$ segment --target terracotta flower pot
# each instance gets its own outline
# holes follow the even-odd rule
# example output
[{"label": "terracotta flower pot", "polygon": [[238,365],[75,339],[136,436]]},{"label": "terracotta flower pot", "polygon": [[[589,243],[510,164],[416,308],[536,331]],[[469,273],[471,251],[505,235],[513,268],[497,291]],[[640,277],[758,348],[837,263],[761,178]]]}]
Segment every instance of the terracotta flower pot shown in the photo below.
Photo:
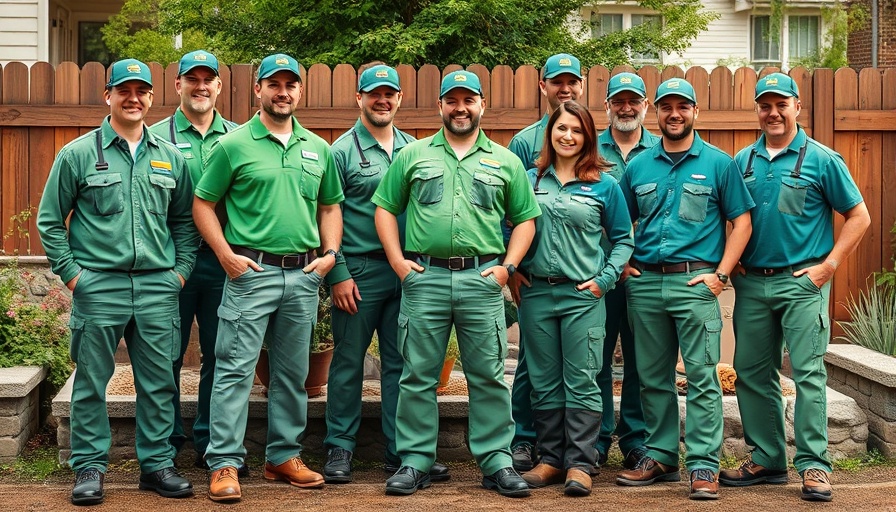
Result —
[{"label": "terracotta flower pot", "polygon": [[[309,359],[309,372],[305,382],[305,387],[309,398],[318,397],[322,392],[322,387],[327,384],[329,368],[333,355],[333,349],[331,347],[326,350],[319,352],[311,352]],[[262,349],[260,353],[255,372],[258,379],[265,388],[265,394],[270,383],[270,371],[268,353],[267,349]]]},{"label": "terracotta flower pot", "polygon": [[447,358],[444,362],[443,367],[440,374],[439,382],[437,388],[437,392],[442,391],[447,388],[449,382],[450,376],[456,361],[456,358]]}]

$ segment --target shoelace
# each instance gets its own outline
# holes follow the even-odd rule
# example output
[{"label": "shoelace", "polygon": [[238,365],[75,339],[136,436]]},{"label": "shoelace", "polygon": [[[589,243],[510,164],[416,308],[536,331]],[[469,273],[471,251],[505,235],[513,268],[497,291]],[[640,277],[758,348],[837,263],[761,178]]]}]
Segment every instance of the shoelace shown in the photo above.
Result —
[{"label": "shoelace", "polygon": [[647,466],[648,462],[654,460],[645,455],[640,458],[636,463],[633,469],[635,471],[643,469]]},{"label": "shoelace", "polygon": [[753,468],[754,467],[758,465],[752,461],[751,457],[749,457],[745,460],[744,460],[740,467],[740,469],[744,470],[748,470]]},{"label": "shoelace", "polygon": [[77,482],[82,482],[100,479],[100,474],[99,470],[92,468],[81,471],[77,476]]},{"label": "shoelace", "polygon": [[813,480],[824,483],[830,484],[829,478],[827,473],[820,469],[812,468],[805,471],[804,476],[804,480]]},{"label": "shoelace", "polygon": [[349,452],[347,450],[340,448],[335,448],[331,451],[329,459],[334,460],[349,460],[350,458]]},{"label": "shoelace", "polygon": [[216,481],[220,481],[226,479],[237,480],[237,470],[232,467],[224,467],[221,471],[217,473]]},{"label": "shoelace", "polygon": [[707,469],[697,469],[692,473],[691,478],[692,483],[697,480],[711,482],[715,482],[715,475],[711,470]]},{"label": "shoelace", "polygon": [[527,443],[522,443],[514,447],[512,452],[515,453],[524,453],[528,454],[531,453],[532,449],[532,445],[531,445]]}]

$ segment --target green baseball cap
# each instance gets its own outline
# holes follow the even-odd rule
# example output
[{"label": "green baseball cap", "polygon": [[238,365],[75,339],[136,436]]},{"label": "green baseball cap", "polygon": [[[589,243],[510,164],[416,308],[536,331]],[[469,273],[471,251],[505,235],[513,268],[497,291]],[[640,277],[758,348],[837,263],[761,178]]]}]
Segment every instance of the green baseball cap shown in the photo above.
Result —
[{"label": "green baseball cap", "polygon": [[640,95],[642,98],[647,96],[645,83],[641,77],[633,73],[624,72],[613,76],[609,81],[607,93],[607,100],[620,92],[627,91],[633,92]]},{"label": "green baseball cap", "polygon": [[112,63],[109,81],[106,85],[106,89],[110,89],[127,81],[138,80],[143,82],[152,87],[152,79],[150,71],[146,64],[136,59],[124,59]]},{"label": "green baseball cap", "polygon": [[374,89],[381,86],[387,86],[397,91],[401,91],[399,83],[399,78],[396,70],[390,66],[384,65],[376,65],[365,70],[359,77],[358,92],[369,92]]},{"label": "green baseball cap", "polygon": [[570,73],[581,79],[583,78],[581,72],[582,68],[579,59],[572,55],[564,53],[560,53],[549,57],[543,69],[543,79],[549,79],[564,73]]},{"label": "green baseball cap", "polygon": [[755,95],[754,99],[757,100],[762,95],[768,93],[772,93],[787,97],[792,97],[799,98],[799,93],[798,88],[794,80],[786,74],[780,73],[772,73],[758,80],[755,91]]},{"label": "green baseball cap", "polygon": [[257,82],[270,77],[280,71],[288,71],[294,73],[301,81],[300,67],[299,63],[291,56],[281,53],[266,56],[261,62],[258,69],[257,78]]},{"label": "green baseball cap", "polygon": [[691,84],[684,79],[678,78],[672,78],[663,82],[658,86],[654,103],[658,103],[663,97],[675,95],[680,96],[696,104],[697,101],[695,92]]},{"label": "green baseball cap", "polygon": [[219,75],[219,66],[218,59],[212,54],[203,50],[198,50],[185,54],[180,60],[179,65],[178,76],[184,75],[196,67],[206,67],[213,71],[216,76]]},{"label": "green baseball cap", "polygon": [[480,81],[477,75],[468,71],[455,71],[445,76],[441,83],[440,98],[444,97],[446,94],[455,88],[461,87],[473,92],[481,96],[483,96]]}]

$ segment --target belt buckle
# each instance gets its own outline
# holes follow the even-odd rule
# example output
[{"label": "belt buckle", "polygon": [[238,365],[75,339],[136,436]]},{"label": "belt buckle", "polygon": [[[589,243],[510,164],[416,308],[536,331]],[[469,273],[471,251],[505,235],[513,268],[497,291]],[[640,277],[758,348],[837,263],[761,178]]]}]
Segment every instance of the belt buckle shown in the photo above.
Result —
[{"label": "belt buckle", "polygon": [[549,283],[548,284],[553,286],[559,284],[563,282],[563,278],[556,277],[552,276],[548,276],[545,280]]},{"label": "belt buckle", "polygon": [[464,270],[465,257],[448,257],[448,270],[455,271]]},{"label": "belt buckle", "polygon": [[776,270],[772,268],[764,268],[763,270],[762,268],[762,274],[765,276],[775,275]]},{"label": "belt buckle", "polygon": [[282,256],[281,261],[281,267],[289,269],[294,268],[301,266],[301,260],[302,256],[297,254],[290,254]]}]

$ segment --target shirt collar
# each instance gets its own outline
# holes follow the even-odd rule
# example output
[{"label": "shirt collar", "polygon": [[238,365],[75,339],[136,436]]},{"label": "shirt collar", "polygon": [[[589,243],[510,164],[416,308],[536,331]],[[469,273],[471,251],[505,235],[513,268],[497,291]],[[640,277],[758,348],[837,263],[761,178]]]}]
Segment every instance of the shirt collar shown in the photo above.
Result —
[{"label": "shirt collar", "polygon": [[[101,126],[102,140],[102,148],[107,149],[117,140],[123,140],[111,126],[110,119],[111,119],[111,115],[105,117]],[[145,124],[143,124],[143,133],[142,140],[155,147],[159,145],[157,137],[148,130]]]},{"label": "shirt collar", "polygon": [[[705,143],[699,135],[698,131],[694,129],[694,140],[685,157],[678,161],[679,163],[689,156],[693,156],[698,157],[701,153],[705,145]],[[670,161],[662,144],[662,138],[652,149],[652,158],[659,159],[666,161]]]},{"label": "shirt collar", "polygon": [[[802,127],[797,123],[797,132],[792,141],[789,143],[784,152],[788,151],[799,152],[801,147],[805,145],[808,137]],[[754,146],[757,155],[761,156],[768,160],[770,157],[766,145],[766,135],[763,133],[756,142]]]},{"label": "shirt collar", "polygon": [[[493,142],[487,137],[482,129],[479,129],[477,139],[473,146],[465,157],[473,153],[478,149],[489,153],[493,152],[492,144]],[[434,135],[430,145],[433,146],[441,146],[450,147],[445,137],[444,132],[445,128],[443,127]]]},{"label": "shirt collar", "polygon": [[[253,138],[257,140],[271,137],[273,136],[266,126],[260,121],[260,113],[256,113],[248,122],[250,132]],[[307,140],[308,136],[308,131],[298,123],[294,116],[292,118],[292,132],[299,140]]]},{"label": "shirt collar", "polygon": [[[195,129],[192,124],[187,118],[179,106],[174,113],[175,122],[175,126],[178,132],[183,132],[191,129]],[[214,110],[212,123],[207,134],[212,132],[221,133],[225,133],[225,130],[223,118],[216,109]]]}]

